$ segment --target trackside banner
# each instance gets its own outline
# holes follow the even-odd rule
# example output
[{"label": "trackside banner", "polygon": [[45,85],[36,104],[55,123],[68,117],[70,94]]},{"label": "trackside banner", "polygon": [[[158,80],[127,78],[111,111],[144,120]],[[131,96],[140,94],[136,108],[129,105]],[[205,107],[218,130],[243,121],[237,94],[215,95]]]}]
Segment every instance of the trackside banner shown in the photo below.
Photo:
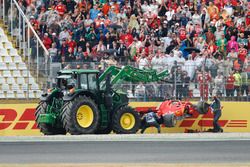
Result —
[{"label": "trackside banner", "polygon": [[[38,104],[0,104],[0,136],[31,136],[42,135],[37,128],[35,121],[35,109]],[[223,107],[224,105],[222,116],[219,122],[225,132],[250,132],[249,122],[250,122],[250,102],[222,102]],[[212,113],[209,113],[205,115],[200,115],[196,114],[191,118],[187,118],[177,123],[176,127],[172,128],[168,128],[162,127],[162,132],[165,133],[177,132],[198,131],[204,131],[212,127],[213,123],[213,117]],[[129,105],[133,107],[138,111],[144,111],[150,108],[154,109],[160,104],[157,102],[133,102]],[[147,133],[156,133],[156,129],[152,128],[148,128]]]}]

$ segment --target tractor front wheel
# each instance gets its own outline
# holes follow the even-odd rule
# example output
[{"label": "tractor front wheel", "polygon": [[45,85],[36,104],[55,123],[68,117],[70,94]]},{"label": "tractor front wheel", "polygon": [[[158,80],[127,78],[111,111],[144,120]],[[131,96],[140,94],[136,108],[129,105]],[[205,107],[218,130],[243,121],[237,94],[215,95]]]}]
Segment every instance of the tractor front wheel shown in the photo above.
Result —
[{"label": "tractor front wheel", "polygon": [[44,135],[57,135],[64,134],[62,135],[66,134],[66,130],[63,128],[53,127],[52,125],[44,123],[40,123],[39,124],[38,119],[41,114],[46,114],[46,110],[48,105],[46,102],[40,102],[37,108],[36,109],[35,115],[36,119],[37,126]]},{"label": "tractor front wheel", "polygon": [[114,113],[113,118],[113,129],[115,133],[120,134],[132,134],[136,133],[139,129],[141,124],[141,120],[139,114],[134,110],[131,107],[125,106],[123,107],[122,107]]},{"label": "tractor front wheel", "polygon": [[90,98],[85,96],[80,96],[82,97],[77,97],[73,100],[69,102],[68,102],[63,106],[62,115],[62,119],[63,125],[67,132],[68,132],[73,135],[86,134],[94,134],[96,131],[99,125],[99,119],[100,117],[99,112],[97,106],[94,101]]}]

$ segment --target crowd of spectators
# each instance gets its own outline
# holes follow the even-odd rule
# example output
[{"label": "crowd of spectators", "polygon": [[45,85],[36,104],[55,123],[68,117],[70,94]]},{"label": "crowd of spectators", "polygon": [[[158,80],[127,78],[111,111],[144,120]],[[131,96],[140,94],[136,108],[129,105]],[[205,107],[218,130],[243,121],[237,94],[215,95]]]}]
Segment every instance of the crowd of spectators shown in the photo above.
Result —
[{"label": "crowd of spectators", "polygon": [[[189,81],[203,81],[198,79],[203,70],[213,84],[214,91],[220,91],[229,96],[234,96],[236,91],[238,95],[244,91],[248,96],[248,79],[247,72],[250,72],[250,5],[249,0],[133,0],[19,0],[19,4],[24,11],[46,47],[49,51],[52,62],[59,62],[63,64],[70,62],[86,63],[89,62],[104,62],[107,64],[120,65],[133,64],[141,69],[146,68],[153,68],[159,71],[167,69],[172,73],[172,78],[177,79],[177,82],[184,83],[181,89],[186,87]],[[110,55],[102,53],[112,49],[117,51]],[[207,88],[204,85],[202,89]],[[186,48],[194,48],[189,50]],[[196,49],[200,49],[199,53]]]}]

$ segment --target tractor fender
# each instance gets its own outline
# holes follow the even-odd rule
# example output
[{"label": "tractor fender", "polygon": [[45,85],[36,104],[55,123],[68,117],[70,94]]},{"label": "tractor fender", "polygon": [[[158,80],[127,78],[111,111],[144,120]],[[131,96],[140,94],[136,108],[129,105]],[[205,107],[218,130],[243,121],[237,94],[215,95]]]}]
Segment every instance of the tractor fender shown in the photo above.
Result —
[{"label": "tractor fender", "polygon": [[84,95],[85,95],[92,98],[94,101],[96,99],[96,95],[91,92],[87,91],[79,91],[69,94],[65,95],[63,98],[64,101],[70,101],[79,96]]},{"label": "tractor fender", "polygon": [[124,106],[127,106],[129,104],[127,103],[122,103],[114,107],[113,112],[117,111],[119,109]]}]

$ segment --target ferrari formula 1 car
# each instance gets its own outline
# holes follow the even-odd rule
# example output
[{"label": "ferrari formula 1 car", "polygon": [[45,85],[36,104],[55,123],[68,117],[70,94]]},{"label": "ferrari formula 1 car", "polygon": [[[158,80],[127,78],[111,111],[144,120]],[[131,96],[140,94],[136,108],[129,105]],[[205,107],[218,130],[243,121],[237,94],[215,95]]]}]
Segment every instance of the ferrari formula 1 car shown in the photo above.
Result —
[{"label": "ferrari formula 1 car", "polygon": [[192,104],[192,103],[187,101],[171,100],[167,100],[163,102],[156,108],[157,115],[160,117],[160,124],[164,124],[166,128],[167,127],[174,127],[176,124],[178,119],[179,120],[183,120],[184,118],[191,117],[194,112],[198,112],[200,114],[206,114],[210,109],[210,105],[207,103],[203,101],[198,102],[196,105]]}]

